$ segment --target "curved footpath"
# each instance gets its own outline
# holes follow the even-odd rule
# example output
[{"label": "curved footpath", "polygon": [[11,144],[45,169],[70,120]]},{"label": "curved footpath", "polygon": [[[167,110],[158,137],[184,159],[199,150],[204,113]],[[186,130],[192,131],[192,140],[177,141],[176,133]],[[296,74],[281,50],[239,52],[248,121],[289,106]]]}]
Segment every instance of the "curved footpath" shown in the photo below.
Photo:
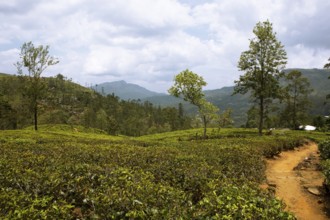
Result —
[{"label": "curved footpath", "polygon": [[328,219],[324,210],[324,202],[322,196],[320,195],[323,181],[322,173],[317,169],[318,163],[318,158],[319,158],[317,145],[314,143],[310,143],[292,151],[283,152],[275,159],[267,160],[266,176],[268,185],[275,188],[276,197],[283,200],[287,206],[286,210],[294,213],[298,220],[319,220]]}]

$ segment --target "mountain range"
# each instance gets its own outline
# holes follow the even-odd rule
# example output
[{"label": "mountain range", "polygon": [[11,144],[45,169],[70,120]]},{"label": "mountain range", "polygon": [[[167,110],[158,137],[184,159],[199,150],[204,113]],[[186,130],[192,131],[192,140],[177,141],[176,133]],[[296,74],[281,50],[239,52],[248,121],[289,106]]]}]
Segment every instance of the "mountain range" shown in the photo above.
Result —
[{"label": "mountain range", "polygon": [[120,80],[122,81],[107,82],[96,85],[91,88],[98,92],[105,95],[110,94],[114,94],[120,98],[120,99],[127,100],[133,100],[144,99],[150,97],[155,97],[164,95],[164,94],[151,91],[145,88],[135,84],[124,82],[126,81]]},{"label": "mountain range", "polygon": [[[103,83],[93,87],[93,89],[105,95],[108,94],[113,94],[124,100],[135,99],[135,100],[148,101],[154,105],[165,106],[178,106],[179,103],[183,103],[185,111],[189,113],[196,112],[196,108],[183,100],[166,94],[154,92],[135,84],[127,83],[124,81],[117,81],[115,82],[111,82]],[[222,110],[230,108],[234,111],[232,114],[236,127],[244,123],[246,119],[246,113],[251,105],[250,100],[248,95],[240,95],[242,94],[232,95],[235,87],[231,86],[212,90],[206,90],[204,91],[206,99],[218,107]],[[328,77],[330,76],[330,70],[322,69],[295,69],[300,71],[309,81],[313,90],[313,92],[309,95],[312,102],[311,114],[318,115],[330,115],[330,104],[326,102],[325,96],[330,93],[330,89]],[[288,73],[294,69],[286,69],[284,72]]]}]

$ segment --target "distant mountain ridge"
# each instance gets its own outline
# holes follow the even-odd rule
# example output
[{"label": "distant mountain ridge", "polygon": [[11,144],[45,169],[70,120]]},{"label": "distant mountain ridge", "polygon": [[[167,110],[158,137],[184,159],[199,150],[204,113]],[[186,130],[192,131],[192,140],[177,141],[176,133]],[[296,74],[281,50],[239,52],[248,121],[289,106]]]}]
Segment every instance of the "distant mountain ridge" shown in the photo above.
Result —
[{"label": "distant mountain ridge", "polygon": [[147,97],[152,97],[165,95],[165,94],[154,92],[135,84],[125,82],[124,80],[120,80],[122,81],[107,82],[96,85],[92,87],[93,89],[102,94],[114,94],[120,98],[124,100],[131,100],[136,99],[134,100],[149,98]]},{"label": "distant mountain ridge", "polygon": [[[122,99],[128,100],[129,99],[139,99],[142,101],[148,101],[155,105],[166,106],[178,106],[179,103],[183,103],[186,112],[192,113],[196,112],[196,108],[183,100],[169,95],[150,91],[140,86],[128,83],[124,81],[116,81],[118,82],[100,84],[97,89],[101,94],[101,87],[103,87],[105,95],[113,93]],[[236,126],[239,126],[246,121],[247,112],[251,105],[249,95],[242,95],[240,94],[232,95],[234,90],[234,86],[230,86],[228,87],[224,87],[220,89],[209,90],[205,90],[205,96],[207,100],[214,104],[222,110],[230,108],[233,110],[233,116]],[[310,94],[310,98],[313,104],[311,111],[312,114],[318,115],[330,115],[330,104],[324,104],[326,100],[325,99],[326,94],[330,94],[330,87],[329,85],[330,81],[328,78],[330,75],[330,70],[322,69],[307,69],[293,68],[291,69],[287,69],[283,72],[287,73],[293,70],[301,71],[304,77],[308,78],[314,91]]]}]

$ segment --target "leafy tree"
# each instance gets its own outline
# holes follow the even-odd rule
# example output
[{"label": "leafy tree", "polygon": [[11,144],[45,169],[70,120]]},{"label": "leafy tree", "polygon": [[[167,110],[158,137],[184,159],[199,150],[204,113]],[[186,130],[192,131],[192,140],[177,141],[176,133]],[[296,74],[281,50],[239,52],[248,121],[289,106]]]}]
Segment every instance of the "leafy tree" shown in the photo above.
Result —
[{"label": "leafy tree", "polygon": [[294,71],[289,72],[285,77],[287,84],[284,89],[285,94],[284,95],[284,101],[286,106],[284,110],[283,115],[285,119],[288,123],[290,127],[294,129],[298,129],[300,124],[304,123],[304,121],[307,117],[307,112],[309,105],[310,107],[310,102],[307,96],[313,91],[310,87],[310,83],[307,78],[303,77],[301,72],[297,70],[292,70]]},{"label": "leafy tree", "polygon": [[[329,63],[325,64],[324,67],[324,68],[329,69],[330,69],[330,58],[328,59]],[[330,94],[329,94],[325,97],[328,99],[330,99]],[[330,76],[327,78],[330,79]]]},{"label": "leafy tree", "polygon": [[187,101],[196,106],[199,108],[201,105],[204,98],[204,94],[202,91],[202,87],[207,85],[207,84],[202,77],[195,73],[187,69],[186,69],[175,76],[175,80],[174,78],[175,83],[168,91],[170,94],[176,97],[181,97],[186,101]]},{"label": "leafy tree", "polygon": [[218,119],[219,128],[223,128],[229,126],[233,124],[232,115],[232,109],[228,109],[226,110],[219,115],[219,121]]},{"label": "leafy tree", "polygon": [[236,85],[235,86],[234,94],[240,93],[244,94],[250,91],[251,95],[258,107],[259,115],[258,126],[259,134],[262,135],[262,131],[264,124],[264,120],[267,116],[267,105],[271,104],[273,99],[278,98],[280,93],[280,88],[279,79],[282,75],[282,71],[287,63],[287,57],[283,45],[276,38],[276,32],[274,34],[272,24],[268,21],[260,22],[254,27],[253,32],[256,37],[250,40],[249,50],[242,52],[238,65],[239,71],[245,71],[245,74],[240,76],[239,80],[235,81]]},{"label": "leafy tree", "polygon": [[204,97],[204,93],[202,91],[203,86],[206,86],[207,84],[202,77],[195,73],[187,69],[175,75],[174,84],[168,91],[170,94],[176,97],[182,97],[184,100],[189,102],[197,107],[203,122],[204,130],[204,137],[206,137],[206,126],[209,121],[209,117],[215,112],[215,106],[211,106],[212,104],[206,101]]},{"label": "leafy tree", "polygon": [[248,128],[255,128],[257,127],[259,123],[258,122],[258,111],[256,107],[254,106],[253,106],[248,110],[247,115],[247,119],[245,127]]},{"label": "leafy tree", "polygon": [[203,99],[201,107],[199,113],[200,111],[200,116],[202,119],[204,130],[204,137],[206,137],[206,132],[207,124],[208,124],[212,121],[217,119],[218,118],[218,114],[216,113],[220,110],[218,108],[211,103]]},{"label": "leafy tree", "polygon": [[28,80],[26,85],[25,90],[27,96],[30,100],[34,116],[34,127],[37,131],[38,119],[38,103],[43,92],[45,88],[45,86],[42,80],[41,74],[50,66],[57,64],[59,61],[55,58],[49,55],[49,46],[41,46],[35,47],[32,42],[28,42],[23,44],[21,48],[20,57],[21,60],[15,64],[20,75],[23,75],[23,68],[25,68],[28,72],[27,78]]}]

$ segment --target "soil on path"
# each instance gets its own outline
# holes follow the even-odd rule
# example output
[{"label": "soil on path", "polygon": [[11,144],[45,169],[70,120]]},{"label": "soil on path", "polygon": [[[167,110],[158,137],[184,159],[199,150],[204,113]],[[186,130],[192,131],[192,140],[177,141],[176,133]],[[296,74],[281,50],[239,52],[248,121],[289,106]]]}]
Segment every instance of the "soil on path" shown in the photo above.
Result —
[{"label": "soil on path", "polygon": [[310,143],[306,145],[296,149],[293,151],[282,152],[279,156],[274,159],[267,160],[267,167],[266,174],[268,186],[275,188],[275,193],[276,197],[284,201],[287,206],[286,210],[294,213],[298,220],[319,220],[328,219],[325,207],[327,203],[322,195],[322,184],[324,179],[321,172],[319,170],[319,158],[317,145],[314,143]]}]

